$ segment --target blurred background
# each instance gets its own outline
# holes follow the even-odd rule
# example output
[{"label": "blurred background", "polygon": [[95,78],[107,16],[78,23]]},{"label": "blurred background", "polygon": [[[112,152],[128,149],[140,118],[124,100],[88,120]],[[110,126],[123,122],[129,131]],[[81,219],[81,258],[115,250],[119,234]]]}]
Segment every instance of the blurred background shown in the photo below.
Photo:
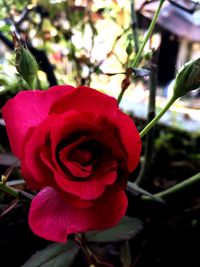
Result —
[{"label": "blurred background", "polygon": [[[37,88],[43,90],[56,84],[87,85],[117,98],[120,93],[124,79],[129,75],[129,81],[123,98],[120,104],[121,109],[133,117],[139,130],[145,126],[148,111],[149,89],[149,71],[152,65],[156,66],[156,108],[157,112],[163,107],[172,93],[173,81],[178,69],[187,61],[200,57],[200,0],[177,0],[165,1],[153,33],[144,50],[137,72],[130,76],[128,71],[132,66],[136,54],[144,38],[158,4],[157,0],[27,0],[0,0],[0,110],[8,99],[14,96],[18,91],[30,89],[16,71],[16,67],[14,45],[11,32],[15,32],[27,46],[36,59],[39,65],[39,70],[37,76]],[[129,206],[131,215],[140,217],[147,226],[143,234],[135,242],[132,246],[136,266],[176,266],[199,267],[199,251],[198,244],[200,236],[200,210],[199,187],[196,186],[171,201],[166,209],[159,206],[147,207],[137,203],[137,199],[130,198]],[[199,172],[200,166],[200,91],[197,89],[178,100],[162,118],[160,125],[156,127],[149,159],[150,165],[147,171],[144,186],[150,193],[155,193],[170,187]],[[27,223],[27,216],[28,210],[20,203],[15,210],[0,215],[0,236],[1,262],[7,262],[4,266],[19,267],[36,251],[48,244],[31,233]],[[16,163],[16,158],[11,154],[4,122],[0,115],[0,174],[6,173],[9,167]],[[26,189],[19,170],[19,161],[8,183],[21,189]],[[2,192],[0,198],[0,210],[4,211],[10,201]],[[131,175],[130,180],[134,181],[140,170],[140,164],[135,174]],[[144,141],[141,165],[144,161],[144,153],[146,146]],[[16,253],[17,257],[10,257],[10,252]]]},{"label": "blurred background", "polygon": [[[121,89],[121,83],[125,76],[126,69],[132,65],[135,55],[143,39],[159,1],[129,0],[45,0],[1,0],[0,6],[0,107],[4,104],[7,99],[18,91],[28,87],[16,72],[14,47],[11,32],[15,31],[26,43],[39,64],[38,81],[37,89],[45,89],[56,84],[87,85],[100,90],[117,98]],[[171,94],[173,80],[179,67],[188,60],[200,57],[200,19],[199,0],[185,0],[183,1],[166,1],[161,12],[154,32],[144,50],[140,66],[144,68],[150,68],[149,62],[156,64],[158,69],[157,78],[158,82],[157,99],[157,107],[162,106],[165,101]],[[181,101],[177,102],[162,120],[166,124],[193,131],[199,131],[200,117],[199,89]],[[148,85],[148,77],[142,79],[133,77],[120,106],[125,110],[133,113],[137,116],[145,118],[147,113]]]}]

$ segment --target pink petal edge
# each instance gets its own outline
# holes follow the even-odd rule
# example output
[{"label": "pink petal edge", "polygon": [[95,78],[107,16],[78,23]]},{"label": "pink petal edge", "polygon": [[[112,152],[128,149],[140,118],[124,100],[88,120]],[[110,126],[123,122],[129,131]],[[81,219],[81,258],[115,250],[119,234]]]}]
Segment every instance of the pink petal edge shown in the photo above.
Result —
[{"label": "pink petal edge", "polygon": [[18,93],[15,97],[7,101],[2,110],[3,117],[5,121],[7,131],[10,142],[11,148],[13,152],[16,156],[20,158],[22,149],[22,143],[27,133],[31,127],[36,127],[42,120],[46,118],[53,103],[61,97],[66,94],[76,90],[74,87],[65,85],[66,86],[56,86],[52,87],[45,91],[35,90],[22,91]]},{"label": "pink petal edge", "polygon": [[32,201],[29,216],[29,224],[33,232],[37,235],[45,239],[57,242],[66,242],[68,234],[77,233],[93,230],[100,230],[112,227],[117,224],[124,215],[127,207],[127,199],[124,191],[111,191],[102,198],[94,202],[94,206],[87,208],[80,208],[74,207],[67,203],[55,189],[51,187],[46,187],[37,194]]}]

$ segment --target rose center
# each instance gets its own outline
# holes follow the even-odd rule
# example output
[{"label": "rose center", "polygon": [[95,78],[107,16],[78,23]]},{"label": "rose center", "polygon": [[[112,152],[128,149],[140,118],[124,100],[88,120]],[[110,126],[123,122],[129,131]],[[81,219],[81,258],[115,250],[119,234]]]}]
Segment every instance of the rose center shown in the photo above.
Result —
[{"label": "rose center", "polygon": [[79,148],[75,148],[70,154],[70,160],[73,161],[77,162],[82,165],[88,165],[92,160],[93,156],[94,156],[92,152],[88,150],[80,150]]},{"label": "rose center", "polygon": [[69,155],[69,160],[72,161],[79,163],[81,165],[85,166],[93,164],[96,162],[99,152],[99,150],[100,146],[98,142],[93,140],[91,140],[81,144],[72,150]]}]

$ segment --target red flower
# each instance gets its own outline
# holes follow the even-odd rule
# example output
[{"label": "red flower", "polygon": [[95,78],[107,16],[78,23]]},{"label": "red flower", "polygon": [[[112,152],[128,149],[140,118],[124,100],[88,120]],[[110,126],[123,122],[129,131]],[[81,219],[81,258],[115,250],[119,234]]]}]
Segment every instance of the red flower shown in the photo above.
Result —
[{"label": "red flower", "polygon": [[98,230],[114,226],[124,216],[127,206],[127,200],[124,190],[129,172],[133,171],[138,163],[140,154],[141,144],[138,132],[132,120],[120,111],[115,99],[88,87],[81,87],[75,88],[66,85],[53,87],[46,91],[22,91],[14,98],[8,101],[3,109],[3,116],[5,121],[10,142],[13,153],[21,160],[22,174],[31,189],[42,189],[32,200],[29,216],[29,223],[34,233],[46,239],[65,243],[68,234],[93,230]]}]

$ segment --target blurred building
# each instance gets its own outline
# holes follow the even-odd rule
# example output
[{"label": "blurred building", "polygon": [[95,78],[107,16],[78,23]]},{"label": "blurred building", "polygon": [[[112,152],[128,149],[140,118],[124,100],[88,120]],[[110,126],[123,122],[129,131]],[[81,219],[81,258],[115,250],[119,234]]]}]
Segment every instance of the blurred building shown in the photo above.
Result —
[{"label": "blurred building", "polygon": [[[169,83],[174,77],[177,69],[183,64],[187,61],[191,59],[200,57],[200,0],[172,0],[170,1],[165,1],[160,13],[157,23],[156,30],[160,33],[161,37],[161,41],[158,53],[157,52],[156,58],[158,65],[159,72],[158,75],[158,82],[163,85]],[[144,29],[147,28],[156,10],[159,1],[151,1],[137,0],[136,3],[136,8],[138,15],[139,27]]]}]

